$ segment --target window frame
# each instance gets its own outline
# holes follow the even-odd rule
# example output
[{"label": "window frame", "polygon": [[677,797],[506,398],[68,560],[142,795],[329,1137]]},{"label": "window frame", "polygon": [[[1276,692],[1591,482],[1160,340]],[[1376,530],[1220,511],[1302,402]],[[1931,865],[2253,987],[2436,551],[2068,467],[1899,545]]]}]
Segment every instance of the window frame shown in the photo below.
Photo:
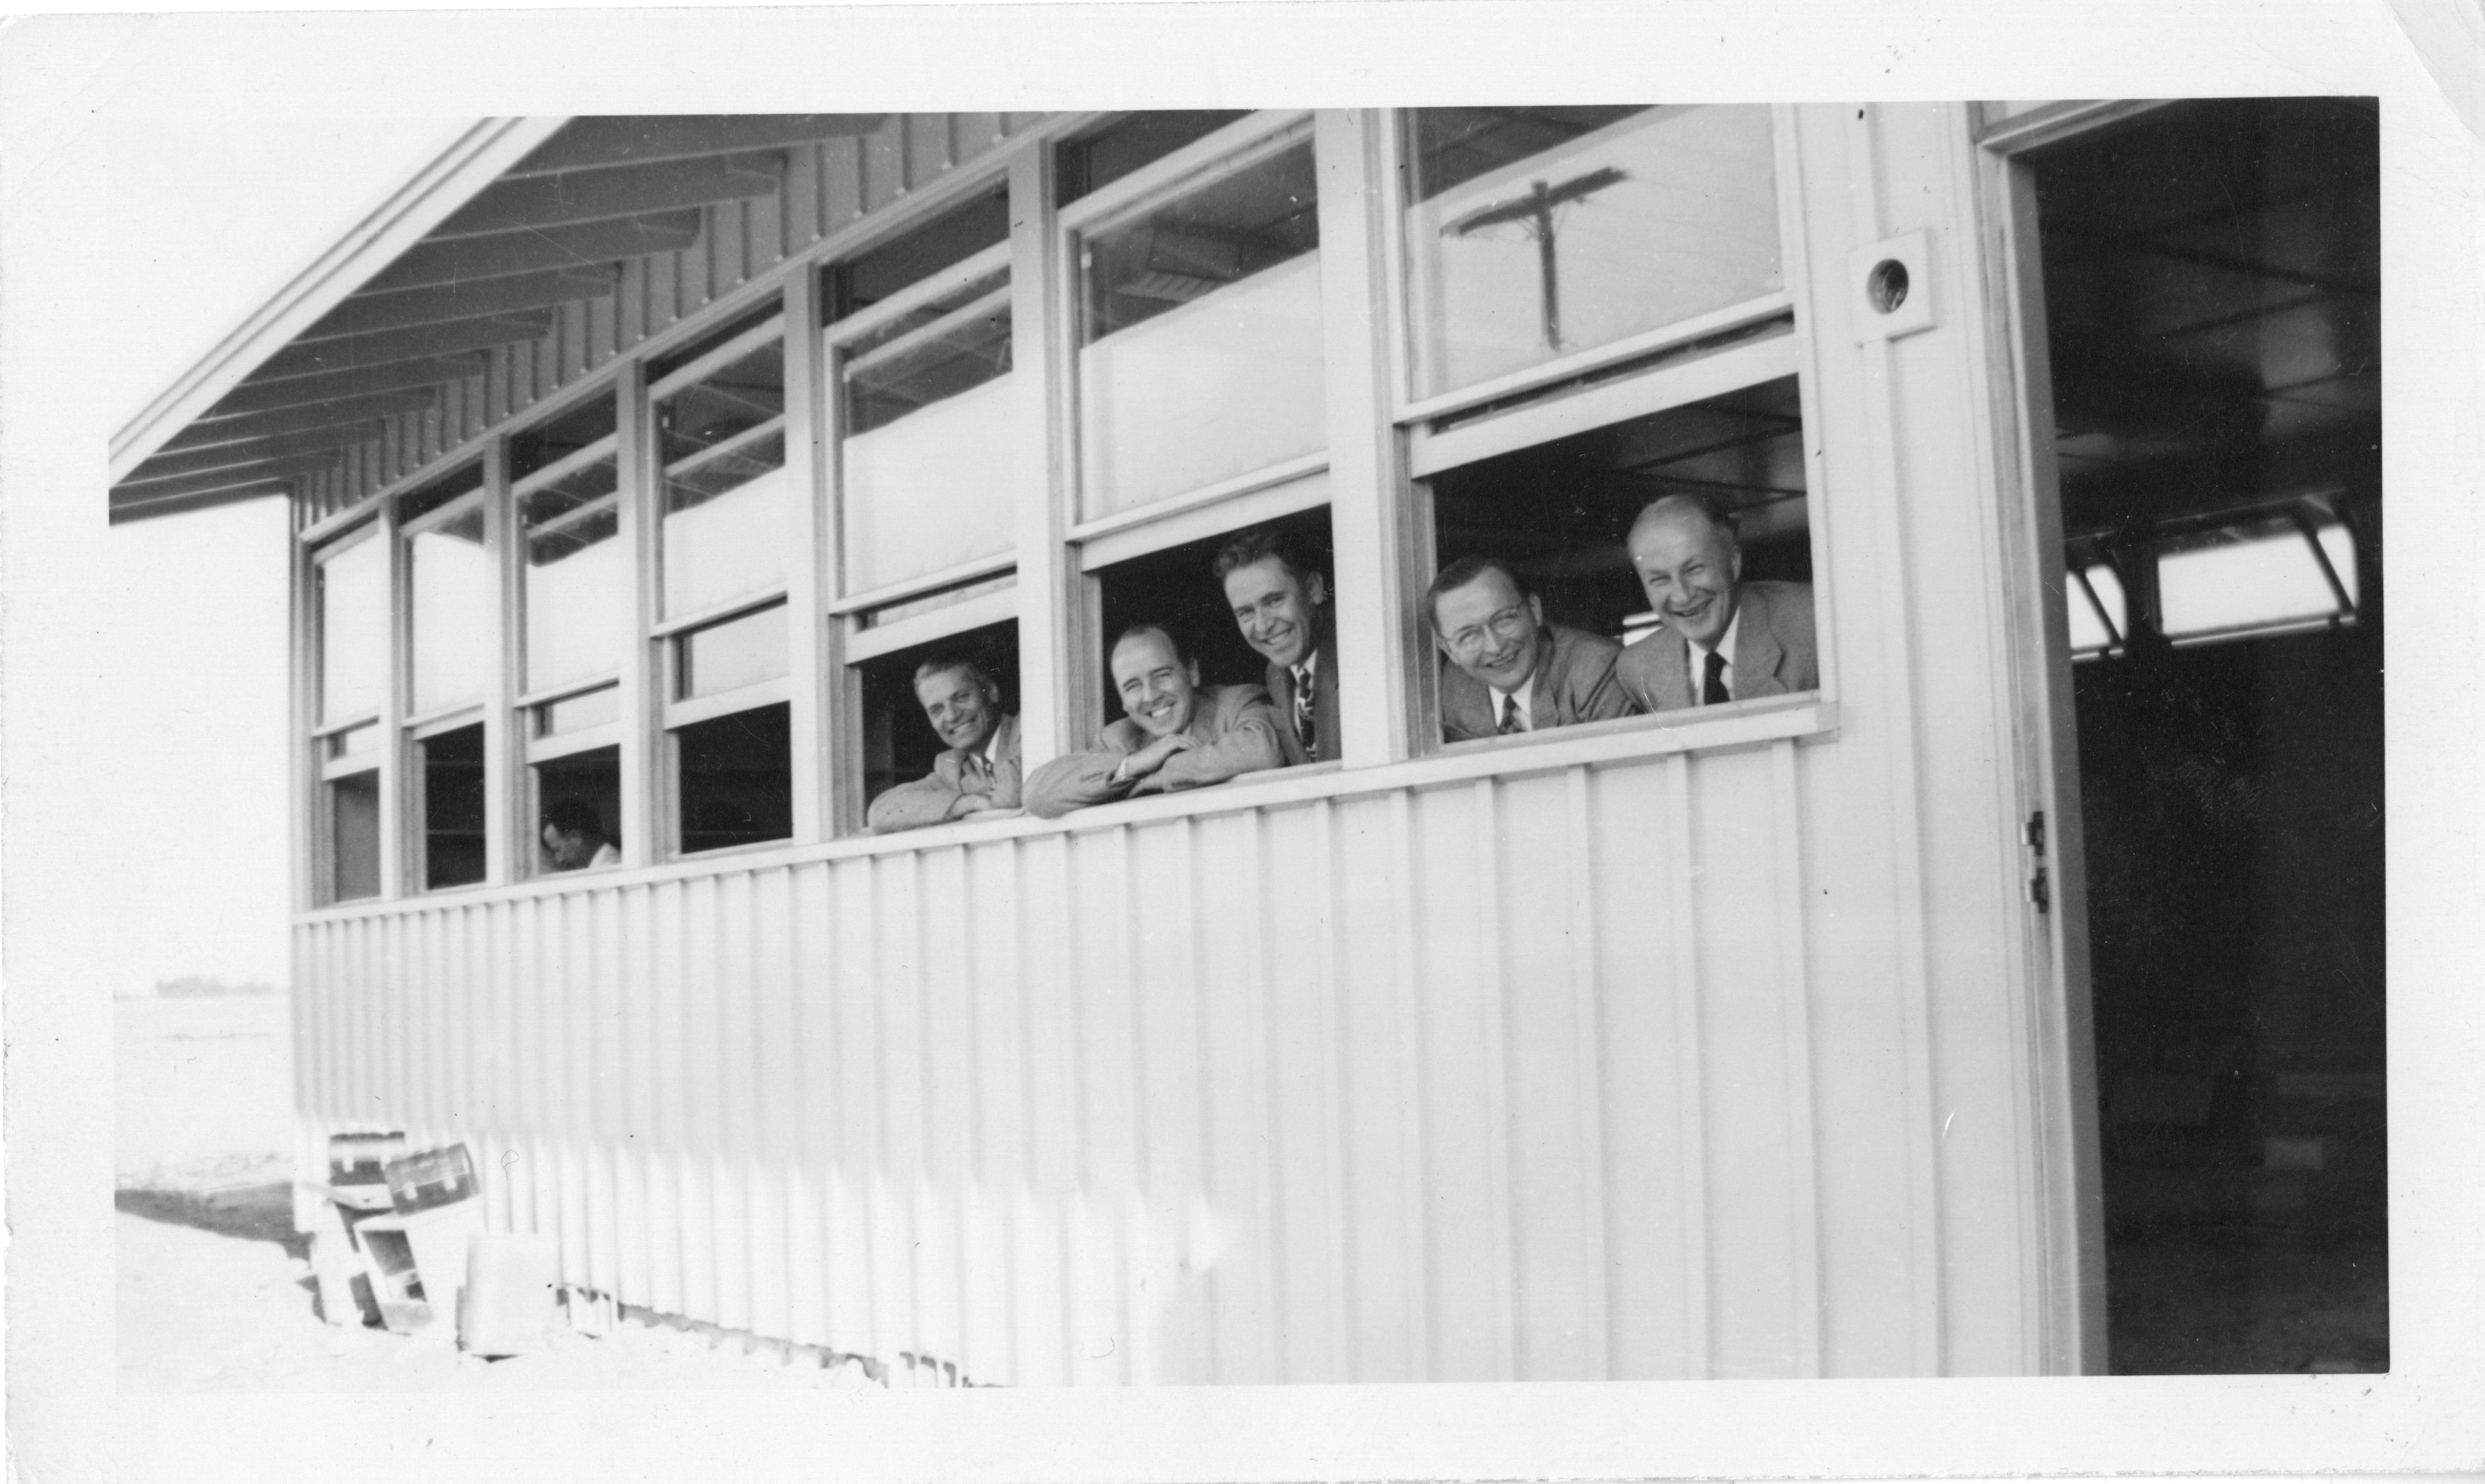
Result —
[{"label": "window frame", "polygon": [[[1408,533],[1401,580],[1411,599],[1405,616],[1422,654],[1407,686],[1409,756],[1420,758],[1524,752],[1572,737],[1692,730],[1691,738],[1665,750],[1701,746],[1705,728],[1735,736],[1748,718],[1802,707],[1814,718],[1802,735],[1835,727],[1836,698],[1826,463],[1817,395],[1821,363],[1814,310],[1818,302],[1806,235],[1802,174],[1794,104],[1772,103],[1770,113],[1781,286],[1777,290],[1451,392],[1416,399],[1405,197],[1405,110],[1390,110],[1373,145],[1379,164],[1381,304],[1391,402],[1390,424],[1400,461],[1396,491]],[[1818,689],[1450,743],[1439,736],[1439,652],[1422,597],[1438,566],[1430,480],[1459,467],[1788,377],[1794,378],[1803,428],[1806,522],[1813,561]],[[1648,367],[1565,391],[1584,377],[1653,356]],[[1789,328],[1700,349],[1703,340],[1742,335],[1783,317]],[[1427,425],[1505,399],[1514,404],[1437,429]]]}]

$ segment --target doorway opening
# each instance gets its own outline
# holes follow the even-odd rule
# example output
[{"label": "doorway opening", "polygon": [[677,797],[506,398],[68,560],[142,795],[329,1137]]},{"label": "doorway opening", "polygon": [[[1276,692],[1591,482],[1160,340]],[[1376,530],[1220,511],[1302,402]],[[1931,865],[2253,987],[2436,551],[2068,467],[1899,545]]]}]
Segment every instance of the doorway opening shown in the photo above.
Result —
[{"label": "doorway opening", "polygon": [[2384,1053],[2383,620],[2378,124],[2370,99],[2213,100],[2169,106],[2024,155],[2036,183],[2065,559],[2102,1141],[2110,1370],[2124,1374],[2386,1370],[2389,1366]]}]

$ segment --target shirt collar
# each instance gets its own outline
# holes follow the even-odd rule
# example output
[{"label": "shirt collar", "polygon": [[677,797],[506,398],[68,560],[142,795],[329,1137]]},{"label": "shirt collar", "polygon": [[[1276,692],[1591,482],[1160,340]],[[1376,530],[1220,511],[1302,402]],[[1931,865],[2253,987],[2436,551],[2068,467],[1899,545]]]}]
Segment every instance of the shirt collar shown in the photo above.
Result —
[{"label": "shirt collar", "polygon": [[[1729,667],[1733,665],[1742,608],[1738,601],[1734,613],[1713,648],[1722,655]],[[1707,655],[1711,652],[1711,648],[1690,640],[1686,637],[1686,645],[1693,653],[1697,661],[1694,666],[1695,671],[1705,664]]]},{"label": "shirt collar", "polygon": [[1487,688],[1491,698],[1491,714],[1496,725],[1504,714],[1508,701],[1516,698],[1521,715],[1532,730],[1534,721],[1530,694],[1533,688],[1534,676],[1532,676],[1519,692],[1506,692],[1488,684]]}]

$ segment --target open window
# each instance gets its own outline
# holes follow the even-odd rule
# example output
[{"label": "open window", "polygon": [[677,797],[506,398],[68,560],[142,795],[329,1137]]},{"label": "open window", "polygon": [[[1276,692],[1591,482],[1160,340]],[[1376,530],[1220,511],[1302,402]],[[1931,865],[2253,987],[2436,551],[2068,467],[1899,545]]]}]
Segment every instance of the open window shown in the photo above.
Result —
[{"label": "open window", "polygon": [[1004,718],[1020,713],[1017,624],[1013,619],[946,634],[940,638],[876,654],[854,665],[860,704],[862,785],[866,806],[892,788],[928,775],[948,744],[935,730],[918,693],[917,671],[927,659],[956,659],[969,662],[998,688],[997,713]]},{"label": "open window", "polygon": [[796,494],[785,467],[783,317],[773,310],[740,321],[669,357],[649,388],[657,467],[660,679],[671,807],[671,847],[684,854],[786,838],[792,834],[787,581]]}]

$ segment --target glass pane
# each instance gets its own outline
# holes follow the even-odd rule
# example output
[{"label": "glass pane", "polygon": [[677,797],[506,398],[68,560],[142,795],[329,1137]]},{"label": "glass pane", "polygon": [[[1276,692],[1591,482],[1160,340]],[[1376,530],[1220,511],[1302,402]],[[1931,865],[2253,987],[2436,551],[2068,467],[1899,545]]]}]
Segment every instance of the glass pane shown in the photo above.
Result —
[{"label": "glass pane", "polygon": [[614,669],[620,661],[620,626],[629,602],[628,576],[617,536],[616,468],[609,458],[575,472],[520,499],[519,516],[524,536],[524,688],[537,690]]},{"label": "glass pane", "polygon": [[827,321],[834,322],[881,301],[906,287],[1005,241],[1010,230],[1006,189],[986,194],[829,270]]},{"label": "glass pane", "polygon": [[341,901],[377,896],[379,889],[378,773],[368,771],[334,780],[325,787],[330,853],[327,900]]},{"label": "glass pane", "polygon": [[867,630],[954,606],[988,594],[1011,589],[1015,584],[1015,572],[1003,572],[988,578],[979,579],[904,599],[856,614],[857,628]]},{"label": "glass pane", "polygon": [[509,446],[510,479],[518,481],[616,432],[617,402],[614,394],[607,391],[544,423],[511,436]]},{"label": "glass pane", "polygon": [[[2100,563],[2089,566],[2084,573],[2065,574],[2069,644],[2074,655],[2103,651],[2117,641],[2117,636],[2128,632],[2124,593],[2113,567]],[[2105,620],[2098,617],[2098,606],[2104,608]],[[2110,632],[2106,626],[2106,619],[2114,625]],[[2084,589],[2081,579],[2084,575],[2088,582]]]},{"label": "glass pane", "polygon": [[782,584],[792,511],[789,482],[783,470],[783,440],[780,430],[704,460],[669,479],[662,539],[665,610],[668,615],[686,614]]},{"label": "glass pane", "polygon": [[684,634],[678,641],[678,700],[716,694],[788,674],[786,608],[777,605]]},{"label": "glass pane", "polygon": [[773,340],[690,387],[674,393],[660,405],[657,416],[661,458],[669,470],[696,451],[721,445],[783,414],[782,340]]},{"label": "glass pane", "polygon": [[[617,746],[591,749],[534,766],[535,816],[534,862],[536,875],[586,869],[603,869],[618,864],[620,805],[619,755]],[[544,837],[544,824],[560,824],[562,834],[579,838],[559,840],[560,854]]]},{"label": "glass pane", "polygon": [[1254,471],[1324,446],[1325,412],[1320,275],[1312,150],[1308,141],[1244,166],[1219,169],[1168,203],[1083,241],[1080,252],[1084,313],[1079,365],[1083,516],[1091,519]]},{"label": "glass pane", "polygon": [[417,715],[483,699],[488,688],[491,626],[495,598],[491,565],[485,549],[483,510],[478,506],[449,522],[408,538],[412,615],[412,710]]},{"label": "glass pane", "polygon": [[1011,375],[1011,327],[1006,272],[978,283],[857,342],[840,361],[846,435],[841,445],[846,590],[863,591],[1013,549],[1017,496],[1032,477],[1026,433]]},{"label": "glass pane", "polygon": [[323,560],[317,570],[317,594],[320,639],[320,696],[318,715],[321,725],[379,711],[385,680],[388,623],[386,548],[379,539],[369,538]]},{"label": "glass pane", "polygon": [[482,724],[478,723],[430,737],[419,743],[423,827],[423,879],[425,890],[482,881],[485,864],[484,748]]},{"label": "glass pane", "polygon": [[578,732],[618,721],[620,715],[618,686],[607,686],[542,706],[538,710],[538,735],[549,736]]},{"label": "glass pane", "polygon": [[1769,108],[1758,104],[1686,107],[1415,110],[1407,122],[1409,312],[1419,396],[1443,392],[1757,297],[1783,287]]},{"label": "glass pane", "polygon": [[427,513],[441,508],[483,485],[484,473],[481,464],[470,464],[417,489],[400,494],[396,499],[396,512],[399,523],[412,523]]},{"label": "glass pane", "polygon": [[686,853],[784,838],[791,834],[789,708],[781,702],[679,728],[674,734],[682,852]]},{"label": "glass pane", "polygon": [[379,729],[375,723],[359,726],[328,738],[327,755],[331,758],[341,758],[362,755],[374,751],[377,745]]},{"label": "glass pane", "polygon": [[1060,200],[1067,204],[1234,121],[1249,117],[1249,111],[1160,110],[1133,113],[1088,137],[1064,145],[1059,153]]},{"label": "glass pane", "polygon": [[[2218,530],[2163,552],[2157,565],[2164,632],[2171,638],[2331,618],[2341,610],[2308,539],[2289,522],[2282,519]],[[2356,595],[2352,538],[2341,525],[2320,528],[2322,548],[2352,601]]]}]

